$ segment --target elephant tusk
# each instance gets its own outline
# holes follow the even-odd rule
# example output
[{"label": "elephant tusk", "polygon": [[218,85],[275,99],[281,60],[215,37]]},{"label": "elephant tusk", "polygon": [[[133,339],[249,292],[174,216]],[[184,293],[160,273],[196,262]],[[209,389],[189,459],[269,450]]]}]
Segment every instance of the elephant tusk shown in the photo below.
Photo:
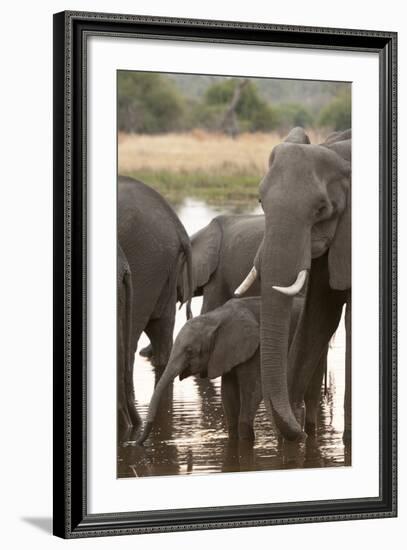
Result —
[{"label": "elephant tusk", "polygon": [[257,271],[255,267],[253,267],[247,276],[238,288],[235,290],[234,294],[237,298],[238,297],[245,293],[250,287],[253,284],[257,277]]},{"label": "elephant tusk", "polygon": [[307,271],[308,270],[303,270],[299,272],[299,273],[296,280],[293,285],[286,287],[277,286],[273,286],[272,288],[288,296],[294,296],[298,294],[301,290],[302,289],[306,279]]}]

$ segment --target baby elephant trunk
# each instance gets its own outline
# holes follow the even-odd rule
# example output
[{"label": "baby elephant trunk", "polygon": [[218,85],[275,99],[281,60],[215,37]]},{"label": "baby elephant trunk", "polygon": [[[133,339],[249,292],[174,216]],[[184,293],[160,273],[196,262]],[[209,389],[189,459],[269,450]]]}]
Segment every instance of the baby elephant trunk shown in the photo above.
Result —
[{"label": "baby elephant trunk", "polygon": [[135,442],[141,446],[150,434],[154,424],[154,422],[162,395],[165,390],[178,374],[182,373],[183,367],[182,361],[176,359],[172,352],[167,366],[157,384],[150,402],[145,425],[141,433]]}]

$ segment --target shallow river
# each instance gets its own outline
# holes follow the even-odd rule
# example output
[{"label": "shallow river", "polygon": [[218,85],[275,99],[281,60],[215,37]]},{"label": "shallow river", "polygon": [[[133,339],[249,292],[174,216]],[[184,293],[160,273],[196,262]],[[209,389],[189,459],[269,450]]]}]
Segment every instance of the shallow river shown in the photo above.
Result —
[{"label": "shallow river", "polygon": [[[342,443],[345,360],[345,334],[343,320],[329,349],[327,391],[322,393],[317,436],[301,444],[280,444],[272,430],[263,405],[259,409],[255,423],[256,439],[254,445],[229,442],[225,428],[220,393],[220,379],[213,381],[195,378],[188,378],[180,382],[178,377],[162,400],[154,429],[142,448],[133,444],[136,433],[121,434],[118,450],[118,477],[125,477],[206,473],[350,465],[350,450]],[[138,412],[145,418],[155,382],[155,372],[151,364],[136,353],[134,376]],[[190,235],[209,223],[212,218],[222,212],[214,209],[199,201],[188,199],[178,209],[177,213]],[[185,307],[177,312],[174,337],[185,322]],[[193,298],[193,316],[200,314],[201,298]],[[139,350],[149,343],[143,334],[139,342]],[[260,210],[246,210],[247,213],[260,213]]]}]

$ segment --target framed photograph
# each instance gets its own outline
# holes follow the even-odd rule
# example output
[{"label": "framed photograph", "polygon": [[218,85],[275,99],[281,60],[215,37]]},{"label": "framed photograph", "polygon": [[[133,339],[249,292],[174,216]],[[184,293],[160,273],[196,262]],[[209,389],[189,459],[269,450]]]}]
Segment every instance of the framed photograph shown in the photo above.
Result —
[{"label": "framed photograph", "polygon": [[397,514],[396,381],[396,102],[397,96],[396,33],[93,13],[65,12],[54,15],[54,535],[66,538],[390,517]]}]

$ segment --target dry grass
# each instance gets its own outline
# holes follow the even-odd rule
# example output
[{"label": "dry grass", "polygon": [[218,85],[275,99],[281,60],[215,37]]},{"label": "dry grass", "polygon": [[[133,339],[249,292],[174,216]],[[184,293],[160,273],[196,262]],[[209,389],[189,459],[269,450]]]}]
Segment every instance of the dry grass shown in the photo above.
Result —
[{"label": "dry grass", "polygon": [[[200,130],[195,130],[190,133],[157,135],[138,135],[118,134],[118,149],[119,174],[131,176],[143,181],[153,187],[175,206],[181,203],[187,197],[192,197],[213,205],[220,205],[242,211],[246,208],[252,209],[257,205],[258,185],[267,168],[268,160],[272,148],[284,139],[276,133],[267,133],[241,134],[235,139],[219,134],[208,133]],[[325,136],[309,131],[309,137],[313,143],[321,142]]]},{"label": "dry grass", "polygon": [[[207,133],[201,130],[195,130],[189,133],[177,134],[149,135],[136,135],[120,134],[118,141],[118,151],[119,173],[126,175],[147,171],[198,172],[233,174],[260,175],[264,173],[271,150],[277,144],[281,142],[283,138],[276,133],[246,133],[239,135],[236,139],[220,134]],[[324,136],[311,130],[310,138],[313,143],[321,141]]]}]

